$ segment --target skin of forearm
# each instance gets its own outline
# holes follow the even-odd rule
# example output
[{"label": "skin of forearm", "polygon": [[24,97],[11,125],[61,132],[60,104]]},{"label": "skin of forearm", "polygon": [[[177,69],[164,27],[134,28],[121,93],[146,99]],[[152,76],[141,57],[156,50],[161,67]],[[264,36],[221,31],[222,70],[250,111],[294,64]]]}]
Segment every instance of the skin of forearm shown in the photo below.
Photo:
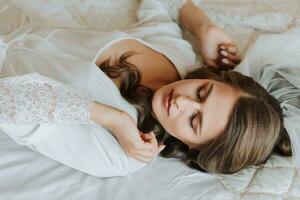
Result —
[{"label": "skin of forearm", "polygon": [[95,122],[107,128],[112,129],[116,123],[119,123],[117,119],[121,119],[124,115],[125,113],[122,111],[111,106],[95,102],[89,109],[90,114],[90,118]]},{"label": "skin of forearm", "polygon": [[214,24],[197,5],[194,4],[192,0],[188,0],[182,7],[179,12],[179,19],[181,22],[184,28],[191,32],[194,36],[198,36],[204,33],[209,27],[214,26],[216,26]]}]

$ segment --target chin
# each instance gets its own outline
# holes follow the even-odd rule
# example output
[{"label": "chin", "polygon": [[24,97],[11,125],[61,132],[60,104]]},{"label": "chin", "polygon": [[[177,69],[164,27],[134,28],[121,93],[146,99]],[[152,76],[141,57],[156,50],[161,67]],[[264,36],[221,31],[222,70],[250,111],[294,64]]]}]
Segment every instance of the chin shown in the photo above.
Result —
[{"label": "chin", "polygon": [[155,119],[156,120],[158,121],[155,111],[153,98],[152,100],[152,107],[151,114]]},{"label": "chin", "polygon": [[152,102],[152,109],[153,115],[158,122],[162,125],[161,122],[162,119],[160,118],[163,116],[163,112],[162,114],[164,108],[162,104],[162,99],[163,95],[162,95],[163,93],[159,91],[156,91],[153,96],[152,100],[151,104]]}]

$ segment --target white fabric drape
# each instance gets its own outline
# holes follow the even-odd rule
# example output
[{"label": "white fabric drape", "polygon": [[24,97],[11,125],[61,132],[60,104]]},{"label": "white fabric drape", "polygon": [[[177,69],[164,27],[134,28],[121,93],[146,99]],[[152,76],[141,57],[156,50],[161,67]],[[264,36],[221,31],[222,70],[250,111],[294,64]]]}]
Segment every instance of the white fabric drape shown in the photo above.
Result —
[{"label": "white fabric drape", "polygon": [[294,163],[297,168],[300,169],[300,28],[295,28],[282,34],[278,34],[261,36],[249,50],[246,55],[242,63],[238,66],[236,70],[253,77],[260,84],[272,95],[279,101],[283,110],[284,118],[284,123],[290,137],[292,145]]}]

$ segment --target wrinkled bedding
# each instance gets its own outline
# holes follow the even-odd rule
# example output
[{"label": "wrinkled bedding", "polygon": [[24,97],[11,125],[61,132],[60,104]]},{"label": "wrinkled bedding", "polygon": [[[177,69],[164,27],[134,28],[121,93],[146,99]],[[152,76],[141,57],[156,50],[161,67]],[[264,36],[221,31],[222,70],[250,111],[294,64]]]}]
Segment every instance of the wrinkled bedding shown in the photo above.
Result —
[{"label": "wrinkled bedding", "polygon": [[[60,164],[13,142],[4,133],[0,133],[0,199],[36,199],[41,196],[45,199],[137,199],[196,199],[300,199],[300,179],[299,172],[292,166],[292,159],[288,159],[277,156],[273,156],[265,165],[244,170],[234,175],[226,176],[206,174],[190,169],[176,159],[165,159],[160,157],[154,162],[134,174],[125,177],[101,179],[80,172]],[[6,18],[0,17],[0,35],[5,35],[21,25],[31,22],[55,24],[59,26],[74,27],[86,27],[101,30],[124,29],[136,21],[135,11],[138,5],[138,0],[91,0],[87,1],[71,0],[10,0],[0,0],[0,13],[5,14]],[[295,0],[205,0],[201,5],[206,13],[220,26],[235,38],[243,55],[245,55],[248,49],[260,35],[282,32],[290,28],[300,26],[300,2]],[[188,32],[184,31],[184,37],[194,45],[193,38]],[[202,65],[200,56],[197,64]]]}]

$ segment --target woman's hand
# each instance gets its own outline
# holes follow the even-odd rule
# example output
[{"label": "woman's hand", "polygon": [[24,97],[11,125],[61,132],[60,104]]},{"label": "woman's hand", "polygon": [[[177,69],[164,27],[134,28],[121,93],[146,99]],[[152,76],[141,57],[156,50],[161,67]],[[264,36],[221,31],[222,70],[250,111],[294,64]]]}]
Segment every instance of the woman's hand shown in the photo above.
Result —
[{"label": "woman's hand", "polygon": [[122,148],[127,155],[136,159],[142,162],[149,163],[154,160],[157,156],[163,149],[166,145],[159,145],[153,132],[149,134],[144,134],[139,131],[135,122],[127,113],[123,113],[119,115],[119,116],[109,128],[113,133],[116,137]]},{"label": "woman's hand", "polygon": [[116,137],[122,148],[127,155],[132,157],[142,162],[148,163],[155,159],[158,154],[162,151],[165,145],[158,145],[157,141],[153,133],[148,134],[144,134],[139,131],[136,123],[131,116],[123,111],[113,107],[96,102],[90,107],[90,117],[94,122],[103,126],[109,129]]},{"label": "woman's hand", "polygon": [[203,58],[205,63],[210,66],[217,67],[220,69],[231,69],[235,67],[240,61],[240,57],[238,55],[238,49],[236,45],[230,37],[221,29],[215,26],[214,24],[202,10],[200,7],[194,4],[192,0],[188,0],[182,7],[179,12],[180,12],[179,18],[183,26],[188,30],[194,35],[198,42],[198,46],[200,50],[200,53]]},{"label": "woman's hand", "polygon": [[233,40],[221,29],[213,25],[202,25],[202,26],[196,36],[201,55],[207,65],[219,68],[220,69],[233,69],[240,62],[240,58],[238,54],[238,48]]}]

